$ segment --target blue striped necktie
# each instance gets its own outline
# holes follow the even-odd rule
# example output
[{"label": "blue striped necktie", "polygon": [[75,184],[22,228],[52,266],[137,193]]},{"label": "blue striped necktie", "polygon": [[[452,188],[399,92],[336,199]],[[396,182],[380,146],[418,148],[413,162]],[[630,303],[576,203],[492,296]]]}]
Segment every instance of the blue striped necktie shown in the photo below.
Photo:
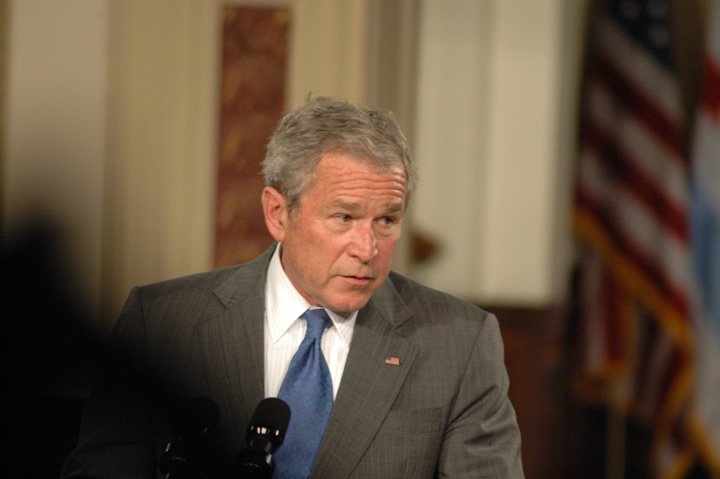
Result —
[{"label": "blue striped necktie", "polygon": [[323,332],[332,323],[325,309],[313,309],[305,312],[303,316],[307,322],[307,332],[290,364],[288,371],[283,381],[278,397],[286,402],[291,410],[291,418],[287,433],[283,444],[274,456],[276,467],[274,479],[308,479],[333,406],[333,396],[332,381],[328,367],[320,347],[320,343]]}]

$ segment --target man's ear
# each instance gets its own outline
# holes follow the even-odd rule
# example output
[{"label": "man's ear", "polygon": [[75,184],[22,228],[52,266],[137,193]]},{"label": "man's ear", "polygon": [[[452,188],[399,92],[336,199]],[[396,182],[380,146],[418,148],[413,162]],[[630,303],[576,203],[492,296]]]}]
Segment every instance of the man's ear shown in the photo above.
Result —
[{"label": "man's ear", "polygon": [[270,187],[265,187],[261,198],[266,226],[272,237],[277,241],[283,241],[285,237],[285,230],[288,224],[287,200],[277,189]]}]

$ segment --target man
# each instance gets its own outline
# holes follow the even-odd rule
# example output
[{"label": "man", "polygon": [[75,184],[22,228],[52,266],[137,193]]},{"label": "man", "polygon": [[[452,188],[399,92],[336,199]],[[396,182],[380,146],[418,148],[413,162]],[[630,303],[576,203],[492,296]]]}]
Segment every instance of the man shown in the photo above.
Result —
[{"label": "man", "polygon": [[[243,447],[244,431],[257,404],[265,397],[283,396],[310,321],[305,311],[314,307],[330,317],[320,340],[323,372],[329,373],[331,413],[312,453],[303,454],[313,478],[413,478],[448,477],[521,478],[520,436],[510,399],[501,338],[496,318],[478,308],[389,271],[391,259],[416,179],[406,140],[393,116],[328,98],[315,98],[281,121],[269,142],[263,170],[267,185],[261,197],[267,228],[277,243],[251,263],[133,289],[114,332],[115,342],[143,374],[137,388],[116,379],[89,401],[78,447],[63,467],[66,477],[155,477],[157,458],[172,437],[173,421],[167,399],[178,404],[196,396],[209,397],[219,405],[220,421],[213,439],[221,464]],[[294,477],[294,466],[282,453],[307,445],[304,428],[292,429],[304,416],[289,398],[293,413],[285,444],[278,449],[276,477]]]}]

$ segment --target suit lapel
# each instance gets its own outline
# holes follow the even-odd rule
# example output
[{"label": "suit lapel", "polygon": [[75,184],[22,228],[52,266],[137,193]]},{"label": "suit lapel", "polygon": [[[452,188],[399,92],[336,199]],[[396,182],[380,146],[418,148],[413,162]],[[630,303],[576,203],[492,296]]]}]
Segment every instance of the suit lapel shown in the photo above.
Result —
[{"label": "suit lapel", "polygon": [[[342,380],[326,431],[314,466],[313,475],[324,477],[343,478],[349,476],[363,455],[385,418],[402,386],[415,358],[416,347],[394,330],[413,315],[395,290],[390,281],[386,280],[367,305],[360,311],[354,330],[352,342]],[[389,365],[385,363],[386,357],[399,358],[399,365]]]},{"label": "suit lapel", "polygon": [[222,412],[221,422],[227,429],[236,448],[244,444],[244,431],[256,406],[264,397],[264,340],[265,280],[268,263],[275,248],[271,248],[255,260],[241,267],[230,277],[215,289],[215,295],[226,308],[218,316],[200,325],[198,331],[205,370],[211,394],[219,404]]}]

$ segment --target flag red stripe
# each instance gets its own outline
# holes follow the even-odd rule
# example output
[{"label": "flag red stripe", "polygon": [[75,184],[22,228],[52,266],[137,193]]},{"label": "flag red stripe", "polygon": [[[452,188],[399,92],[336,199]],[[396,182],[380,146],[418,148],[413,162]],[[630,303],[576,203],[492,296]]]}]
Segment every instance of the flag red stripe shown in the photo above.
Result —
[{"label": "flag red stripe", "polygon": [[584,210],[597,221],[612,241],[618,253],[633,264],[640,273],[656,288],[658,292],[677,312],[682,319],[687,320],[689,309],[688,300],[679,288],[675,287],[664,273],[663,268],[658,264],[617,225],[612,213],[607,206],[599,203],[588,190],[579,185],[576,191],[576,209]]},{"label": "flag red stripe", "polygon": [[720,88],[712,87],[720,84],[720,68],[713,57],[706,54],[704,62],[702,97],[701,103],[711,117],[717,121],[720,117]]},{"label": "flag red stripe", "polygon": [[603,132],[593,121],[588,121],[585,125],[583,132],[583,144],[597,153],[602,160],[602,165],[609,173],[613,179],[625,185],[625,189],[629,192],[661,223],[671,232],[683,242],[689,242],[688,225],[688,219],[685,209],[675,204],[662,187],[654,182],[652,178],[635,166],[637,162],[632,159],[632,155],[620,149],[607,132]]},{"label": "flag red stripe", "polygon": [[595,65],[596,80],[603,82],[612,93],[617,105],[621,107],[647,127],[647,128],[664,147],[673,152],[676,158],[682,160],[684,156],[682,136],[682,130],[677,120],[670,117],[650,99],[641,86],[635,84],[635,79],[626,76],[607,59],[601,55],[597,55],[595,59],[597,63]]}]

